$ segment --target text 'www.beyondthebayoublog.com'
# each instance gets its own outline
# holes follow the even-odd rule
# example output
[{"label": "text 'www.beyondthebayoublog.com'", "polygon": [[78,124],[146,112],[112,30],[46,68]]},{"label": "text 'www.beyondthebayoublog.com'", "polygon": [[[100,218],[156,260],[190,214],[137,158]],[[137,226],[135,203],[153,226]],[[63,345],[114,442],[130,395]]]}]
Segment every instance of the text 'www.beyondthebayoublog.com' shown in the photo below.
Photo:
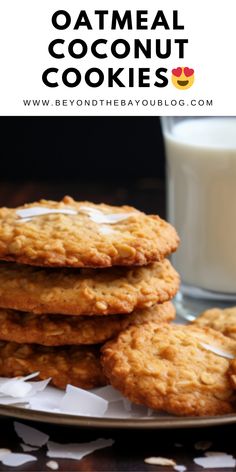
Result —
[{"label": "text 'www.beyondthebayoublog.com'", "polygon": [[60,108],[71,107],[92,107],[90,108],[103,107],[107,108],[111,107],[136,108],[154,107],[158,108],[169,107],[173,108],[178,106],[183,107],[201,107],[201,108],[213,106],[213,99],[196,99],[186,100],[180,99],[178,100],[174,99],[170,100],[158,99],[134,99],[130,100],[120,99],[72,99],[53,99],[55,100],[47,99],[23,99],[23,105],[26,107],[55,107]]}]

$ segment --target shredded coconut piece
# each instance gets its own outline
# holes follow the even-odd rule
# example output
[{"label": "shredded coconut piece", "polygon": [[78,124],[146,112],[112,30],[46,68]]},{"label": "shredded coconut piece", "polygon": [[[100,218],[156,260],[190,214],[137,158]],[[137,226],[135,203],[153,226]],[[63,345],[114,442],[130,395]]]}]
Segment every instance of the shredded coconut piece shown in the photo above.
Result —
[{"label": "shredded coconut piece", "polygon": [[[91,220],[96,223],[101,224],[115,224],[132,216],[137,216],[137,213],[133,212],[109,213],[104,213],[103,211],[90,207],[85,206],[81,206],[80,210],[88,215]],[[34,206],[36,207],[26,208],[16,210],[16,214],[20,217],[20,222],[27,222],[32,220],[33,218],[50,214],[57,214],[76,215],[80,212],[72,208],[54,208],[40,207]],[[112,230],[109,231],[109,228],[103,227],[102,234],[108,234],[112,232]]]},{"label": "shredded coconut piece", "polygon": [[80,208],[83,212],[87,213],[90,219],[94,222],[100,224],[115,224],[132,216],[137,216],[137,213],[133,212],[110,213],[112,214],[102,212],[101,210],[98,210],[94,208],[85,206],[81,206]]},{"label": "shredded coconut piece", "polygon": [[176,470],[178,472],[185,472],[187,470],[186,466],[182,465],[176,465],[175,467],[174,465],[174,470]]},{"label": "shredded coconut piece", "polygon": [[26,382],[25,381],[19,378],[14,378],[7,381],[0,386],[0,393],[4,395],[9,396],[16,398],[23,398],[25,397],[31,392],[32,388],[31,384]]},{"label": "shredded coconut piece", "polygon": [[98,396],[109,402],[120,401],[118,400],[123,400],[124,398],[120,392],[109,385],[108,385],[104,387],[100,387],[93,390],[93,393]]},{"label": "shredded coconut piece", "polygon": [[70,208],[66,208],[56,209],[44,207],[35,207],[20,209],[16,210],[16,214],[21,218],[26,219],[28,221],[34,217],[47,215],[48,214],[62,214],[75,215],[78,213],[77,210]]},{"label": "shredded coconut piece", "polygon": [[213,468],[211,469],[223,468],[221,469],[230,468],[234,468],[236,464],[236,460],[232,457],[234,456],[224,453],[218,453],[210,452],[204,455],[208,457],[198,457],[193,459],[196,464],[204,468],[208,469]]},{"label": "shredded coconut piece", "polygon": [[40,447],[47,443],[48,439],[49,441],[49,436],[46,434],[36,429],[26,425],[18,422],[14,422],[14,427],[17,434],[24,442],[25,443],[31,446],[35,446]]},{"label": "shredded coconut piece", "polygon": [[24,398],[25,399],[34,395],[38,392],[42,392],[46,387],[50,381],[50,378],[46,380],[40,381],[29,382],[29,380],[38,375],[38,371],[25,377],[5,378],[0,378],[0,404],[9,404],[17,402]]},{"label": "shredded coconut piece", "polygon": [[222,350],[217,347],[206,344],[201,342],[201,346],[205,348],[205,349],[210,351],[222,357],[229,359],[233,359],[236,357],[230,353],[228,353]]},{"label": "shredded coconut piece", "polygon": [[52,460],[51,460],[47,462],[46,465],[46,466],[52,470],[58,470],[59,466],[57,462]]},{"label": "shredded coconut piece", "polygon": [[166,458],[162,457],[149,457],[144,460],[145,463],[153,465],[171,466],[176,466],[176,462],[171,459]]},{"label": "shredded coconut piece", "polygon": [[32,384],[28,382],[28,383],[24,382],[38,376],[39,372],[35,372],[23,377],[18,377],[7,379],[3,379],[0,383],[0,394],[4,395],[8,395],[13,397],[16,398],[21,398],[26,396],[32,389]]},{"label": "shredded coconut piece", "polygon": [[22,443],[20,443],[20,445],[22,448],[24,452],[29,452],[36,451],[40,448],[36,447],[30,446],[26,444]]},{"label": "shredded coconut piece", "polygon": [[112,439],[99,439],[86,443],[77,443],[65,444],[57,443],[50,441],[47,444],[48,449],[47,456],[54,458],[64,458],[80,460],[85,456],[90,454],[96,450],[112,446],[114,442]]},{"label": "shredded coconut piece", "polygon": [[28,454],[14,453],[9,453],[11,454],[7,454],[1,461],[4,465],[13,467],[17,467],[33,461],[37,461],[37,458],[34,456]]},{"label": "shredded coconut piece", "polygon": [[26,375],[28,376],[21,377],[21,380],[25,380],[23,381],[29,380],[38,376],[40,372],[38,370],[37,372],[33,372],[33,373]]},{"label": "shredded coconut piece", "polygon": [[108,401],[92,393],[71,385],[67,385],[66,392],[60,404],[60,410],[64,412],[71,413],[79,414],[85,416],[91,416],[102,417],[107,409],[108,407]]},{"label": "shredded coconut piece", "polygon": [[99,230],[100,234],[107,235],[115,233],[115,232],[112,228],[108,227],[110,226],[100,225]]}]

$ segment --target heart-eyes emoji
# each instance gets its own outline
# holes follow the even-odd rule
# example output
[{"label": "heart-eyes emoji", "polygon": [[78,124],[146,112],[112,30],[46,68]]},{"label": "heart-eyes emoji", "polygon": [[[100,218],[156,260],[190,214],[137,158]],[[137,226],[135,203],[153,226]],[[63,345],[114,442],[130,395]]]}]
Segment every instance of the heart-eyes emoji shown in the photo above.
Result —
[{"label": "heart-eyes emoji", "polygon": [[172,70],[172,82],[175,87],[181,90],[185,90],[189,88],[193,85],[194,81],[194,71],[192,68],[184,67],[178,67]]}]

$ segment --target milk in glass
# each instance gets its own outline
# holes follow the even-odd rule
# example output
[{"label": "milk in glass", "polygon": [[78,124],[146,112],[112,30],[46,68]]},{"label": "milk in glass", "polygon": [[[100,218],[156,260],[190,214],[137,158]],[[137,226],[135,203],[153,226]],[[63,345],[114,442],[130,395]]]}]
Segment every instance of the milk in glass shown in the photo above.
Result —
[{"label": "milk in glass", "polygon": [[190,118],[174,123],[170,132],[164,129],[164,133],[166,149],[168,177],[168,216],[171,223],[176,227],[181,239],[181,244],[173,259],[173,263],[181,275],[183,284],[211,291],[236,295],[236,118],[223,118]]}]

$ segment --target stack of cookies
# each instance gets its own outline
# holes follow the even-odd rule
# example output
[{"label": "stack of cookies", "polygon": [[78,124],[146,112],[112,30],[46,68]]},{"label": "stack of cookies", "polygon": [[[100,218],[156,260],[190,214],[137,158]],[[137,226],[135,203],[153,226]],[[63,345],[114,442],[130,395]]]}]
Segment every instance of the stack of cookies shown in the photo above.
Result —
[{"label": "stack of cookies", "polygon": [[177,292],[179,285],[178,275],[166,257],[178,248],[179,239],[173,227],[157,216],[147,215],[131,207],[115,207],[102,204],[98,205],[87,202],[76,202],[67,196],[60,202],[42,200],[13,209],[0,208],[0,376],[21,376],[37,371],[41,379],[51,377],[53,385],[64,389],[68,383],[84,388],[90,388],[105,385],[107,380],[100,364],[100,346],[131,325],[142,326],[148,322],[154,325],[173,320],[175,312],[170,300]]}]

